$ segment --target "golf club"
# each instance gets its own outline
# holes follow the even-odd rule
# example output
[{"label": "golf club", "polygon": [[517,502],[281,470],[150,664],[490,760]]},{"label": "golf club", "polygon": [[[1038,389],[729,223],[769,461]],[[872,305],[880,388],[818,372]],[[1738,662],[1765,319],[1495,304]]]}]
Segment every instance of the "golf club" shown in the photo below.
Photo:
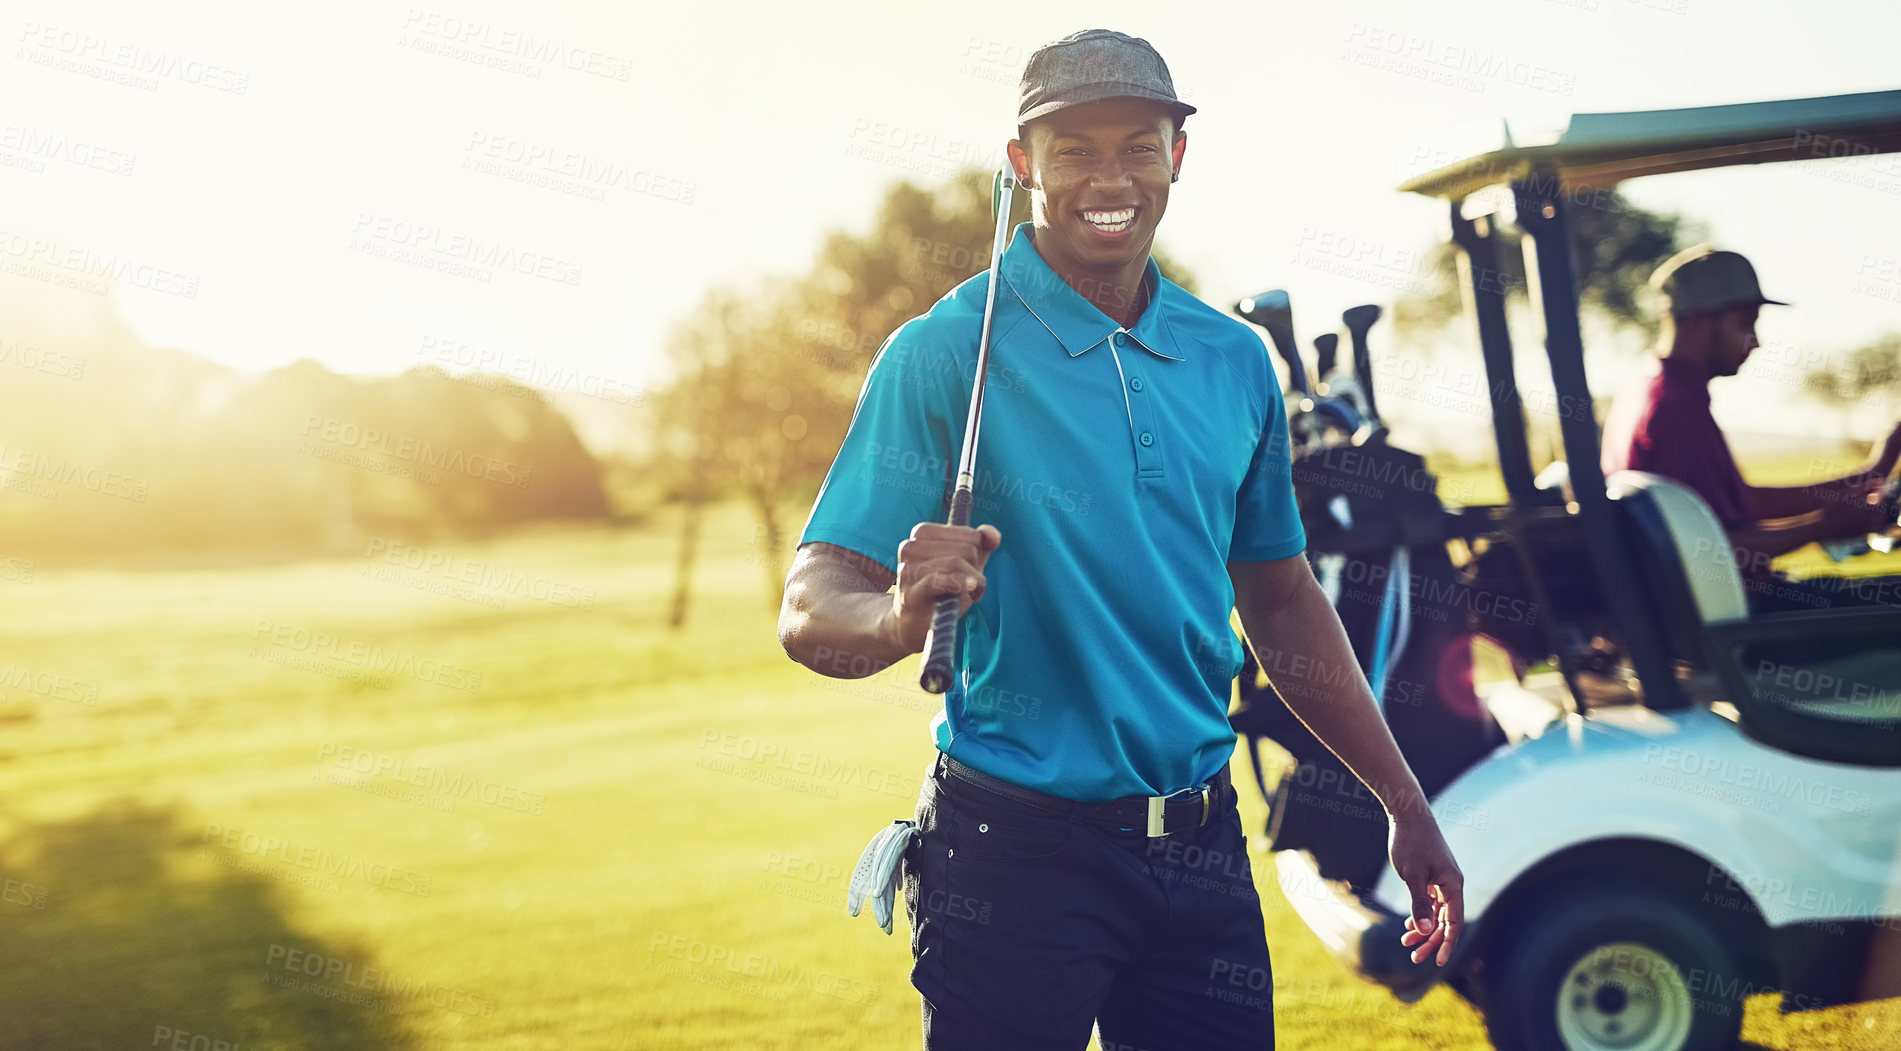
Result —
[{"label": "golf club", "polygon": [[1335,368],[1338,340],[1338,333],[1325,333],[1315,337],[1313,342],[1317,353],[1316,382],[1323,384]]},{"label": "golf club", "polygon": [[[953,526],[968,526],[973,498],[975,464],[1001,258],[1009,236],[1011,205],[1016,182],[1007,164],[998,174],[992,190],[996,221],[973,387],[948,523]],[[953,681],[952,662],[958,616],[956,594],[943,594],[935,600],[931,625],[924,644],[925,659],[920,678],[920,686],[931,694],[944,694]]]},{"label": "golf club", "polygon": [[1280,355],[1288,365],[1293,386],[1304,396],[1311,397],[1313,391],[1294,338],[1290,300],[1286,291],[1276,289],[1243,299],[1235,307],[1236,314],[1266,329]]},{"label": "golf club", "polygon": [[1374,433],[1384,429],[1377,410],[1367,337],[1367,331],[1381,318],[1382,310],[1376,303],[1349,308],[1343,312],[1343,321],[1348,329],[1352,345],[1354,374],[1361,390],[1365,420]]}]

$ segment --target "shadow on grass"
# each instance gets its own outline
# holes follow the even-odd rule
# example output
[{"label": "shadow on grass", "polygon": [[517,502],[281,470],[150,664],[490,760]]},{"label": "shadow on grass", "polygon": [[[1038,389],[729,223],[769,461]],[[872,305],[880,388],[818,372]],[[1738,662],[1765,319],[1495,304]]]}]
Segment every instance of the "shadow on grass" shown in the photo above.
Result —
[{"label": "shadow on grass", "polygon": [[285,967],[291,949],[353,964],[358,975],[375,962],[369,949],[302,931],[288,917],[286,888],[271,878],[209,863],[200,856],[203,828],[186,828],[172,811],[123,802],[73,821],[28,826],[0,847],[0,1049],[174,1047],[166,1031],[189,1034],[177,1046],[294,1051],[322,1048],[402,1051],[416,1044],[397,1008],[426,1008],[395,1003],[376,988]]}]

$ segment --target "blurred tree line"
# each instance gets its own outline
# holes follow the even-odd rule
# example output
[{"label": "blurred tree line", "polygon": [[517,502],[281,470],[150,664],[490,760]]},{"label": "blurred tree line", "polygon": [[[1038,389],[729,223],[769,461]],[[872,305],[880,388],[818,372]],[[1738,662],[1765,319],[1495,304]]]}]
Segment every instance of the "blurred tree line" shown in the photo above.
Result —
[{"label": "blurred tree line", "polygon": [[0,553],[85,561],[140,559],[153,554],[241,559],[343,553],[373,535],[411,539],[488,535],[538,521],[603,520],[609,514],[600,464],[579,440],[568,419],[538,392],[493,375],[470,382],[429,366],[391,377],[345,377],[308,360],[261,374],[228,368],[183,351],[147,346],[104,299],[19,280],[0,287]]},{"label": "blurred tree line", "polygon": [[[923,313],[949,290],[988,268],[993,235],[992,172],[970,169],[933,191],[900,181],[881,200],[869,233],[830,233],[807,274],[761,281],[751,288],[716,288],[671,331],[667,346],[676,379],[653,398],[657,448],[667,496],[684,504],[670,620],[676,627],[686,622],[703,508],[711,501],[734,494],[745,499],[757,518],[755,561],[763,565],[771,605],[779,603],[795,523],[783,517],[786,504],[811,500],[842,441],[871,362],[888,335],[904,322]],[[1194,292],[1192,278],[1158,250],[1153,255],[1163,275]],[[1018,192],[1012,204],[1012,224],[1029,220],[1030,194]]]},{"label": "blurred tree line", "polygon": [[1826,403],[1840,407],[1865,402],[1871,398],[1890,399],[1901,392],[1901,332],[1883,335],[1873,343],[1842,355],[1835,355],[1804,375],[1805,389]]}]

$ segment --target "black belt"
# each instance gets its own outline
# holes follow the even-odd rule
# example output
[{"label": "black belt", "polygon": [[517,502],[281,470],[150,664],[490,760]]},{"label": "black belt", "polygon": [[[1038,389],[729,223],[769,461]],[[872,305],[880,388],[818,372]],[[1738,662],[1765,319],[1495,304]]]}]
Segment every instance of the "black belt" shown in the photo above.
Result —
[{"label": "black belt", "polygon": [[1144,829],[1151,838],[1164,836],[1202,826],[1225,804],[1232,785],[1226,764],[1209,781],[1165,796],[1130,796],[1104,802],[1079,802],[1029,789],[977,770],[939,751],[936,771],[1037,808],[1120,828]]}]

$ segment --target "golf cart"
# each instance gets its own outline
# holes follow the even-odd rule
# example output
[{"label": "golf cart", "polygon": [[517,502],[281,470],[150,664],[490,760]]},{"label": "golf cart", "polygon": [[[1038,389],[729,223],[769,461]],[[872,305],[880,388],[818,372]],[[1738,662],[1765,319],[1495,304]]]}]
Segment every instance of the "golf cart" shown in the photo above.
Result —
[{"label": "golf cart", "polygon": [[[1584,195],[1630,178],[1711,167],[1829,157],[1829,143],[1851,143],[1857,154],[1901,151],[1901,90],[1810,99],[1573,117],[1561,136],[1491,147],[1411,179],[1399,188],[1446,201],[1485,369],[1485,391],[1508,502],[1499,506],[1447,506],[1422,458],[1388,443],[1377,412],[1360,307],[1351,384],[1324,361],[1316,384],[1301,365],[1284,293],[1244,299],[1236,311],[1266,328],[1294,378],[1288,398],[1296,490],[1312,561],[1465,875],[1466,930],[1448,967],[1412,963],[1399,937],[1411,898],[1386,861],[1386,819],[1376,799],[1278,702],[1273,667],[1243,669],[1236,730],[1246,736],[1270,811],[1266,832],[1285,896],[1324,944],[1351,967],[1410,1003],[1443,977],[1484,1011],[1493,1043],[1504,1049],[1703,1049],[1735,1043],[1745,996],[1775,991],[1785,1012],[1901,994],[1901,975],[1869,964],[1877,953],[1896,961],[1901,928],[1901,605],[1752,613],[1723,528],[1696,492],[1657,474],[1599,471],[1599,434],[1586,377],[1567,212]],[[1564,458],[1534,476],[1500,281],[1498,232],[1508,222],[1522,229],[1532,302],[1541,312]],[[1294,761],[1276,780],[1261,777],[1263,740],[1277,743]]]}]

